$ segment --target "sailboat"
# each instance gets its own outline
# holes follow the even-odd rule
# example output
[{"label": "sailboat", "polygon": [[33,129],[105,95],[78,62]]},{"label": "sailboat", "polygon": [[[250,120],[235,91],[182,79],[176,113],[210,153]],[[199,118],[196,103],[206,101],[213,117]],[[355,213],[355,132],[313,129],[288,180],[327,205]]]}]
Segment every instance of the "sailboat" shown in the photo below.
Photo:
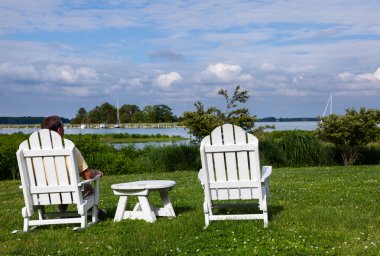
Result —
[{"label": "sailboat", "polygon": [[332,108],[333,98],[331,93],[330,96],[328,100],[324,111],[322,116],[323,118],[326,114],[326,112],[329,105],[330,107],[330,111],[329,115],[333,114],[332,113]]},{"label": "sailboat", "polygon": [[[327,110],[329,106],[330,108],[329,115],[333,114],[332,113],[332,106],[333,98],[331,93],[329,97],[329,98],[325,107],[322,117],[323,117],[327,114],[326,113]],[[319,122],[320,124],[322,123],[323,123],[322,119],[321,118]]]},{"label": "sailboat", "polygon": [[117,121],[115,125],[114,124],[114,128],[120,128],[120,118],[119,113],[118,100],[117,101]]}]

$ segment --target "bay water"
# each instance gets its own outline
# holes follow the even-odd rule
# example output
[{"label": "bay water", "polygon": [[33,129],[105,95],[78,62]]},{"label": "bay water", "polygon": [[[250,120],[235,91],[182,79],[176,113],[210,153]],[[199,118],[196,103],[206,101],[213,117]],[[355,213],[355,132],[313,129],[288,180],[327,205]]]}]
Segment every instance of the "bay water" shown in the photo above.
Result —
[{"label": "bay water", "polygon": [[[191,137],[186,128],[179,127],[175,128],[111,128],[107,129],[95,128],[80,129],[76,128],[65,128],[65,134],[114,134],[118,133],[139,134],[151,135],[156,134],[166,135],[173,136],[180,136],[186,139],[184,141],[174,142],[157,142],[137,143],[133,143],[136,148],[142,148],[148,145],[162,146],[166,145],[177,144],[188,144]],[[317,129],[317,122],[313,121],[304,121],[300,122],[256,122],[256,127],[268,125],[275,125],[275,131],[288,130],[307,130],[309,131]],[[36,128],[0,128],[0,134],[10,134],[20,132],[26,134],[30,134],[38,129]],[[129,144],[120,143],[122,144],[114,144],[115,148],[119,148]],[[269,129],[265,131],[272,131],[272,129]]]}]

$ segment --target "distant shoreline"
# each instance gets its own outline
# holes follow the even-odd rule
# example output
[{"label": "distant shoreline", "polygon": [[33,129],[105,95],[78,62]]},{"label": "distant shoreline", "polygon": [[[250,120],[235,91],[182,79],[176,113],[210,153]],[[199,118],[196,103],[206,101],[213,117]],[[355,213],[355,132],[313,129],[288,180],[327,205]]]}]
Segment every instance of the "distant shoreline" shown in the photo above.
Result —
[{"label": "distant shoreline", "polygon": [[[128,123],[126,124],[120,124],[120,128],[185,128],[185,126],[178,125],[178,123]],[[0,124],[0,129],[36,129],[40,128],[40,124]],[[114,124],[105,124],[105,128],[100,128],[100,124],[86,124],[86,128],[94,129],[98,128],[99,129],[117,129],[119,128],[114,128]],[[81,129],[81,124],[64,124],[65,128],[72,129]]]},{"label": "distant shoreline", "polygon": [[[125,124],[120,124],[120,128],[187,128],[184,126],[182,126],[177,123],[127,123]],[[281,118],[274,121],[273,120],[261,119],[255,122],[260,123],[267,123],[290,122],[316,122],[321,119],[315,118]],[[36,129],[40,128],[40,124],[0,124],[0,129]],[[74,129],[81,129],[81,124],[64,124],[65,128]],[[86,124],[86,128],[94,129],[98,128],[103,130],[104,128],[100,128],[100,124]],[[106,129],[116,129],[113,124],[105,124],[105,130]]]}]

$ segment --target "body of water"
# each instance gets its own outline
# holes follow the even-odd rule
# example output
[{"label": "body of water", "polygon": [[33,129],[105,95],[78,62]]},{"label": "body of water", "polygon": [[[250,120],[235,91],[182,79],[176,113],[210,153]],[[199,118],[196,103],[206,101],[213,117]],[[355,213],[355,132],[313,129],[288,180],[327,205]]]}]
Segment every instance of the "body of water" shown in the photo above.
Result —
[{"label": "body of water", "polygon": [[[137,143],[121,143],[113,144],[114,147],[118,149],[122,147],[128,146],[129,144],[133,144],[137,149],[141,149],[148,145],[161,146],[176,144],[178,145],[185,144],[185,145],[189,143],[191,137],[186,128],[177,128],[111,128],[107,129],[93,128],[82,129],[76,128],[65,128],[65,134],[110,134],[117,133],[140,134],[148,134],[146,135],[159,134],[173,136],[180,136],[187,139],[186,140],[174,142],[157,142]],[[303,122],[257,122],[256,127],[268,125],[275,125],[275,130],[279,131],[282,130],[315,130],[317,127],[317,122],[305,121]],[[37,128],[0,128],[0,134],[9,134],[21,132],[25,134],[29,134],[37,130]],[[272,131],[272,129],[268,129],[267,131]]]},{"label": "body of water", "polygon": [[[109,134],[118,133],[141,134],[148,134],[146,135],[159,134],[173,136],[180,136],[189,139],[190,137],[186,128],[182,128],[178,127],[179,128],[111,128],[107,129],[93,128],[82,129],[76,128],[65,128],[65,134]],[[317,122],[311,121],[306,121],[302,122],[257,122],[256,127],[268,125],[275,125],[275,130],[281,131],[282,130],[315,130],[317,127]],[[34,132],[38,128],[0,128],[0,134],[10,134],[20,132],[27,134]],[[267,130],[271,132],[271,129]]]}]

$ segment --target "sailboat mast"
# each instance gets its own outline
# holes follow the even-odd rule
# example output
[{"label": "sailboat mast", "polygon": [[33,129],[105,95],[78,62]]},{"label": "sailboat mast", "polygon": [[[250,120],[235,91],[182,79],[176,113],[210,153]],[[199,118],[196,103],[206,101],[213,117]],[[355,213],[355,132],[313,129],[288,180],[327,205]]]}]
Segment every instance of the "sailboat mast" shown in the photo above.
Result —
[{"label": "sailboat mast", "polygon": [[117,101],[117,125],[120,125],[120,120],[119,113],[118,100]]}]

